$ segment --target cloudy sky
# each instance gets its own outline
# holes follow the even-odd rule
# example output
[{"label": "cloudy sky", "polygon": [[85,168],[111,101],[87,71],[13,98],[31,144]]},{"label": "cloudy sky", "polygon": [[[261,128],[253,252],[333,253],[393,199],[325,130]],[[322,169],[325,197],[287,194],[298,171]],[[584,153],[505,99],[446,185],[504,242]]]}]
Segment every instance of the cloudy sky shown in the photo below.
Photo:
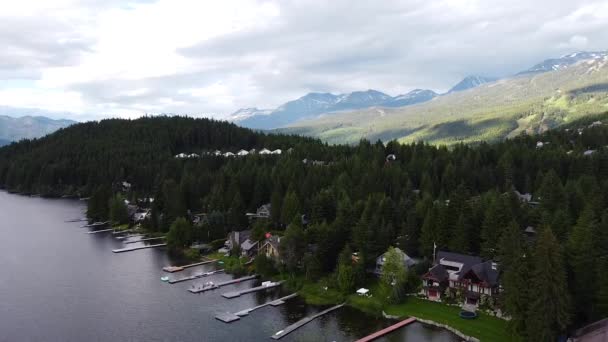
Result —
[{"label": "cloudy sky", "polygon": [[418,87],[444,91],[468,74],[503,76],[525,69],[544,59],[582,50],[608,50],[608,2],[604,0],[557,1],[553,0],[410,0],[404,1],[306,0],[254,1],[149,0],[143,1],[95,0],[0,0],[0,106],[43,109],[62,113],[57,115],[79,120],[98,119],[104,117],[135,117],[148,113],[176,113],[220,118],[242,107],[271,108],[311,91],[346,92],[373,88],[395,96]]}]

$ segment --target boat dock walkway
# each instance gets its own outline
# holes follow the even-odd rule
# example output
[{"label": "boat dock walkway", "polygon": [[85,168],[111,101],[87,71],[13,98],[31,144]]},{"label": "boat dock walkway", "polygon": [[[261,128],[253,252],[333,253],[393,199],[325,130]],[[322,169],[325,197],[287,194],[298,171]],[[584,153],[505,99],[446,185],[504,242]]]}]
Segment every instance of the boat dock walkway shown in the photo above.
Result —
[{"label": "boat dock walkway", "polygon": [[118,234],[121,234],[126,233],[138,231],[138,228],[130,228],[132,229],[117,230],[112,233],[116,235]]},{"label": "boat dock walkway", "polygon": [[210,260],[206,260],[201,262],[180,266],[169,266],[163,267],[163,271],[171,273],[182,271],[187,268],[203,265],[215,262],[217,261],[216,259],[212,259]]},{"label": "boat dock walkway", "polygon": [[257,275],[251,275],[253,276],[248,276],[236,279],[234,279],[220,283],[214,284],[213,285],[199,288],[194,288],[188,289],[189,292],[194,293],[200,293],[219,288],[228,285],[239,283],[245,281],[252,280],[258,277]]},{"label": "boat dock walkway", "polygon": [[357,342],[368,342],[374,340],[387,334],[404,326],[414,322],[417,320],[415,317],[411,317],[393,325],[362,338],[356,341]]},{"label": "boat dock walkway", "polygon": [[238,291],[227,292],[223,294],[222,293],[222,297],[229,299],[235,298],[245,294],[260,291],[277,287],[281,285],[285,281],[278,281],[280,282],[272,283],[266,283],[266,285],[264,285],[264,283],[260,286],[247,289]]},{"label": "boat dock walkway", "polygon": [[274,306],[278,306],[284,304],[286,300],[296,297],[298,293],[294,293],[287,296],[265,303],[252,308],[245,309],[235,313],[222,313],[215,316],[215,318],[223,322],[228,323],[238,320],[242,317],[246,316],[250,313],[258,309],[265,307],[269,305]]},{"label": "boat dock walkway", "polygon": [[338,305],[337,305],[322,311],[312,316],[308,316],[289,326],[271,336],[271,338],[277,340],[287,335],[296,330],[315,319],[340,308],[345,305],[343,303]]},{"label": "boat dock walkway", "polygon": [[107,229],[98,230],[90,231],[86,232],[89,234],[93,234],[106,232],[113,231],[113,229],[111,228]]},{"label": "boat dock walkway", "polygon": [[88,227],[94,227],[106,225],[111,221],[106,221],[104,222],[96,222],[89,224],[87,224],[82,226],[83,228]]},{"label": "boat dock walkway", "polygon": [[169,280],[168,282],[169,284],[173,284],[188,281],[197,279],[215,274],[224,272],[224,268],[219,270],[214,271],[198,274],[196,274],[191,276],[175,279]]},{"label": "boat dock walkway", "polygon": [[144,249],[154,248],[158,247],[162,247],[168,245],[165,243],[161,243],[159,244],[149,245],[133,247],[119,249],[115,249],[111,251],[114,253],[120,253],[134,251]]},{"label": "boat dock walkway", "polygon": [[122,242],[125,244],[130,244],[139,242],[143,242],[147,241],[163,239],[166,237],[164,236],[160,236],[162,237],[155,237],[139,239],[138,240],[126,241]]}]

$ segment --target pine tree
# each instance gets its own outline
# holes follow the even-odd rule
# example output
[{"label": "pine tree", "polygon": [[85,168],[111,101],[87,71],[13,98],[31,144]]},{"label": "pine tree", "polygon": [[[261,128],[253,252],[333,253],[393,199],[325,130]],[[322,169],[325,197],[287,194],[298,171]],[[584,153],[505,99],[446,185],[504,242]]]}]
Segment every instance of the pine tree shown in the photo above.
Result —
[{"label": "pine tree", "polygon": [[592,286],[595,282],[595,262],[593,246],[593,237],[592,233],[595,229],[596,222],[592,208],[586,208],[579,218],[568,240],[567,247],[567,259],[572,275],[570,284],[570,288],[575,306],[575,316],[577,320],[584,322],[591,318],[593,307],[593,295]]},{"label": "pine tree", "polygon": [[337,273],[337,280],[338,286],[343,293],[346,294],[350,293],[355,287],[355,272],[352,263],[351,254],[352,256],[352,251],[347,244],[340,254],[339,257]]},{"label": "pine tree", "polygon": [[533,269],[530,278],[529,295],[530,301],[529,316],[526,326],[529,341],[555,341],[558,334],[565,330],[570,321],[569,305],[570,301],[561,249],[554,235],[549,227],[543,227],[540,232],[532,260]]},{"label": "pine tree", "polygon": [[608,317],[608,272],[605,270],[608,270],[608,255],[597,260],[595,273],[596,273],[595,293],[594,298],[595,307],[594,312],[594,319],[599,319],[603,318]]},{"label": "pine tree", "polygon": [[129,219],[129,215],[128,213],[127,206],[124,199],[121,195],[117,194],[110,199],[108,204],[109,210],[109,218],[113,223],[118,224],[123,224],[128,223]]},{"label": "pine tree", "polygon": [[301,215],[300,208],[300,204],[297,195],[292,190],[286,194],[282,204],[281,219],[282,223],[288,224],[296,215]]},{"label": "pine tree", "polygon": [[526,252],[521,230],[515,222],[512,222],[507,229],[502,235],[499,246],[501,277],[501,281],[504,291],[502,295],[504,302],[504,310],[512,318],[508,323],[509,329],[513,336],[525,336],[526,330],[527,313],[529,300],[528,294],[529,278],[528,256]]}]

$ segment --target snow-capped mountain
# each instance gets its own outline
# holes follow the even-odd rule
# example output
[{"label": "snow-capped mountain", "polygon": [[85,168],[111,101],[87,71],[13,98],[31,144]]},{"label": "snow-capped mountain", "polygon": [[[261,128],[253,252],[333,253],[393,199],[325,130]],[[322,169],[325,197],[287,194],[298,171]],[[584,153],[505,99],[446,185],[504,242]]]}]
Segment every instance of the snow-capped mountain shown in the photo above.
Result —
[{"label": "snow-capped mountain", "polygon": [[473,88],[483,84],[496,81],[496,78],[487,77],[475,75],[471,75],[466,77],[461,81],[451,88],[448,92],[449,93],[461,91]]},{"label": "snow-capped mountain", "polygon": [[411,91],[406,94],[396,96],[381,104],[386,107],[399,107],[411,105],[428,101],[439,95],[437,93],[431,90],[425,89],[416,89]]},{"label": "snow-capped mountain", "polygon": [[236,113],[244,113],[251,114],[252,110],[240,110],[231,115],[230,119],[245,127],[260,129],[268,129],[281,127],[300,120],[312,118],[327,113],[348,110],[359,109],[382,105],[387,102],[392,100],[391,96],[375,90],[369,90],[365,91],[356,91],[351,93],[335,95],[330,93],[311,93],[292,101],[285,103],[270,113],[256,114],[246,116]]},{"label": "snow-capped mountain", "polygon": [[518,75],[525,74],[533,73],[537,73],[560,70],[567,68],[572,65],[576,63],[584,60],[601,59],[608,57],[608,51],[588,52],[577,52],[566,55],[556,58],[548,59],[540,63],[535,65],[529,69],[519,73]]},{"label": "snow-capped mountain", "polygon": [[239,121],[244,120],[253,116],[260,116],[267,115],[271,114],[273,110],[271,109],[260,109],[253,107],[249,108],[243,108],[229,115],[227,119],[229,121]]}]

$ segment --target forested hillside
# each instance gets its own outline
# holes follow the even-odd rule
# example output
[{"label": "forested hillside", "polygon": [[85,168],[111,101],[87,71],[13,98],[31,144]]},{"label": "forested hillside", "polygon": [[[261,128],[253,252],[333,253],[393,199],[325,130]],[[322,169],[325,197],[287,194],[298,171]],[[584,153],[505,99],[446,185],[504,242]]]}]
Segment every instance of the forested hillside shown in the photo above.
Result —
[{"label": "forested hillside", "polygon": [[[248,223],[244,213],[271,202],[271,219],[253,228],[285,235],[281,246],[290,252],[285,265],[287,272],[301,273],[313,281],[339,270],[339,251],[357,250],[367,267],[391,245],[397,245],[411,255],[430,259],[435,243],[439,249],[479,255],[499,262],[504,290],[497,305],[514,318],[509,323],[514,334],[536,341],[553,340],[558,333],[608,315],[608,177],[608,127],[605,116],[575,123],[562,130],[551,131],[539,136],[519,136],[497,144],[459,145],[448,148],[416,143],[401,145],[395,142],[386,144],[361,141],[357,146],[329,146],[308,138],[259,134],[230,124],[200,119],[158,117],[133,120],[111,120],[76,125],[39,140],[21,142],[0,149],[0,183],[9,190],[50,195],[79,193],[105,205],[117,190],[116,184],[125,180],[132,184],[132,190],[123,194],[133,201],[142,196],[155,197],[149,228],[165,232],[176,219],[200,212],[208,213],[208,221],[192,228],[191,240],[209,241],[225,237],[228,231],[245,229]],[[199,158],[182,159],[173,157],[179,153],[201,153],[217,149],[233,151],[262,147],[285,150],[282,155],[255,155],[228,158],[206,155]],[[513,190],[534,195],[531,202],[520,200]],[[526,237],[523,230],[532,226],[537,233]],[[96,219],[106,218],[108,213],[101,210]]]}]

